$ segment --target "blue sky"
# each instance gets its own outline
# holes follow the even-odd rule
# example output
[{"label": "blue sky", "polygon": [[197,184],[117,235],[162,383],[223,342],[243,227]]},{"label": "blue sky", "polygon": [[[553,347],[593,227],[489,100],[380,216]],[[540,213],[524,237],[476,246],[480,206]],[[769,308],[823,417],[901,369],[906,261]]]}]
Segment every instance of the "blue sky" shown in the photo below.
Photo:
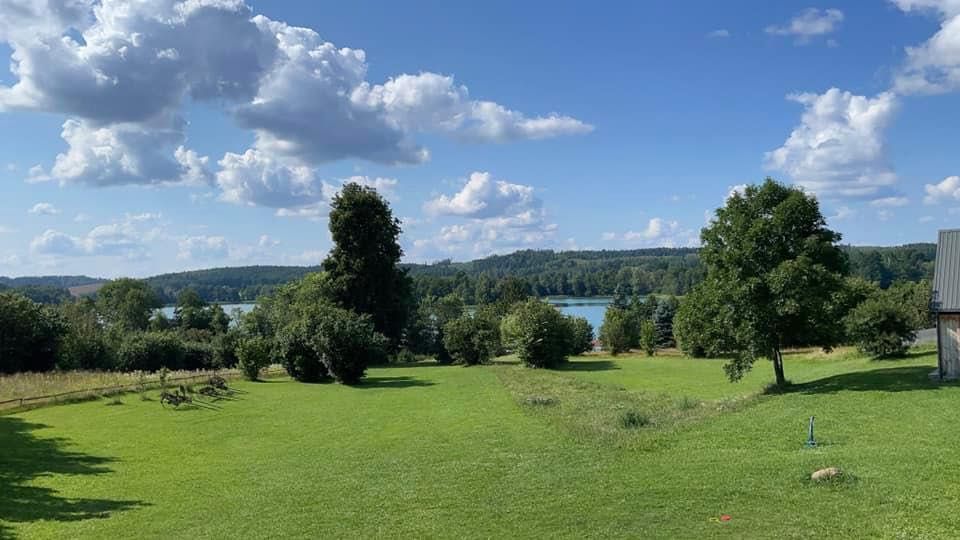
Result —
[{"label": "blue sky", "polygon": [[0,0],[0,51],[12,69],[0,72],[0,275],[81,273],[109,277],[243,264],[318,264],[331,245],[325,219],[329,200],[349,178],[381,188],[404,223],[407,260],[467,259],[525,248],[621,248],[694,245],[706,218],[738,186],[772,176],[816,192],[831,225],[854,245],[933,241],[936,229],[953,226],[960,211],[960,157],[955,148],[960,106],[960,2],[953,0],[903,0],[863,2],[497,2],[327,3],[157,0],[132,7],[121,2]]}]

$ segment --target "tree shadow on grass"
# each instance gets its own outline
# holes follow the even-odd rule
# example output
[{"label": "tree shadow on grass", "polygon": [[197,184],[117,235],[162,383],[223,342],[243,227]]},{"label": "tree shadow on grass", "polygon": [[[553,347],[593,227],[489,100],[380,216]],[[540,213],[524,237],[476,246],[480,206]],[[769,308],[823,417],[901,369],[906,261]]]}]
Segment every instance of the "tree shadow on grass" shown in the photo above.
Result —
[{"label": "tree shadow on grass", "polygon": [[367,377],[362,380],[360,384],[353,387],[361,389],[389,388],[397,389],[415,387],[421,387],[434,386],[433,382],[406,376],[385,376],[381,377]]},{"label": "tree shadow on grass", "polygon": [[67,450],[68,442],[60,438],[37,438],[32,432],[47,426],[27,422],[19,418],[0,416],[0,498],[0,540],[17,537],[9,524],[43,521],[59,521],[63,522],[107,518],[111,513],[148,505],[141,501],[74,498],[61,497],[55,489],[28,485],[36,478],[58,475],[91,475],[108,474],[113,471],[106,466],[114,459],[94,456]]},{"label": "tree shadow on grass", "polygon": [[936,368],[932,366],[912,366],[908,367],[884,368],[863,371],[844,373],[804,383],[794,384],[781,391],[773,389],[770,393],[784,393],[827,394],[842,391],[871,391],[894,392],[929,390],[935,390],[947,386],[956,386],[956,383],[946,383],[930,379],[929,374]]},{"label": "tree shadow on grass", "polygon": [[561,371],[585,371],[583,372],[600,371],[617,370],[621,369],[615,362],[607,360],[598,360],[594,361],[569,361],[557,368]]}]

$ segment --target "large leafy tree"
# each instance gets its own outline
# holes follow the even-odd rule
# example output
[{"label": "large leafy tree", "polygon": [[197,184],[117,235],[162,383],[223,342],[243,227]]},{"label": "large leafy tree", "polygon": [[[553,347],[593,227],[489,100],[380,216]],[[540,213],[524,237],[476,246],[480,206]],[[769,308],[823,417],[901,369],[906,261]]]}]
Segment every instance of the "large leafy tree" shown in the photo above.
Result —
[{"label": "large leafy tree", "polygon": [[152,313],[161,306],[158,295],[146,282],[127,278],[111,281],[97,292],[97,308],[104,320],[110,325],[126,331],[137,330],[145,330],[149,323]]},{"label": "large leafy tree", "polygon": [[410,281],[405,271],[398,267],[402,254],[398,239],[401,232],[400,221],[394,217],[388,204],[374,189],[349,182],[333,200],[329,220],[329,228],[335,245],[323,265],[328,277],[332,299],[338,304],[359,314],[369,314],[376,330],[386,336],[392,348],[396,348],[400,342],[410,307]]},{"label": "large leafy tree", "polygon": [[768,178],[762,185],[748,186],[743,193],[732,195],[701,234],[702,246],[701,255],[709,277],[700,287],[715,287],[707,296],[717,296],[730,312],[723,322],[730,333],[734,357],[725,367],[731,380],[739,379],[758,357],[765,356],[772,360],[777,384],[786,385],[783,364],[782,349],[791,346],[814,345],[829,348],[842,339],[841,308],[847,264],[845,256],[837,245],[841,235],[827,228],[816,198],[795,187],[786,186]]},{"label": "large leafy tree", "polygon": [[5,292],[0,294],[0,373],[14,373],[23,371],[38,372],[54,369],[57,355],[65,328],[63,322],[52,309],[38,304],[19,294]]}]

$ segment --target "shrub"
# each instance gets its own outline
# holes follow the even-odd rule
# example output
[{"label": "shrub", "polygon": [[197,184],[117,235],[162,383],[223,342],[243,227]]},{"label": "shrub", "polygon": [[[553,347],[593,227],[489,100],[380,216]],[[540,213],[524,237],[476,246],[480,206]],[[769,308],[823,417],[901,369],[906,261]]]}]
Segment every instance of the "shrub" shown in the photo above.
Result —
[{"label": "shrub", "polygon": [[516,353],[521,362],[530,367],[555,367],[566,361],[571,345],[572,336],[569,332],[569,326],[560,312],[552,306],[538,299],[530,299],[517,304],[501,324],[501,331],[505,345]]},{"label": "shrub", "polygon": [[710,356],[714,357],[727,355],[736,349],[736,343],[729,329],[734,327],[734,319],[731,306],[723,301],[718,294],[718,287],[701,284],[695,287],[680,303],[673,321],[673,330],[678,345],[683,352],[695,358]]},{"label": "shrub", "polygon": [[450,294],[440,298],[432,297],[425,298],[411,316],[405,334],[405,344],[414,353],[433,355],[439,364],[448,364],[454,360],[444,346],[444,339],[443,328],[448,322],[461,316],[464,311],[464,304],[460,296],[454,294]]},{"label": "shrub", "polygon": [[642,320],[640,327],[640,347],[643,349],[647,356],[653,356],[656,351],[658,343],[656,329],[653,321],[648,320]]},{"label": "shrub", "polygon": [[367,366],[386,363],[388,340],[381,334],[375,331],[373,323],[368,316],[360,316],[351,311],[331,306],[323,306],[313,312],[314,324],[319,331],[311,336],[311,345],[320,356],[330,375],[339,382],[345,384],[356,384],[364,376]]},{"label": "shrub", "polygon": [[579,355],[591,351],[593,347],[593,327],[586,318],[574,316],[565,316],[564,320],[567,325],[567,331],[569,335],[569,341],[570,347],[568,353],[571,355]]},{"label": "shrub", "polygon": [[444,347],[457,362],[467,365],[474,365],[486,363],[495,355],[499,347],[500,341],[499,329],[495,319],[479,315],[463,314],[458,318],[448,322],[443,328]]},{"label": "shrub", "polygon": [[209,369],[215,367],[215,361],[214,346],[210,343],[194,341],[185,341],[183,344],[183,360],[180,369],[193,370]]},{"label": "shrub", "polygon": [[916,336],[915,329],[915,319],[905,306],[894,302],[892,298],[880,295],[863,302],[851,311],[845,319],[845,326],[848,336],[857,346],[860,351],[879,358],[903,356]]},{"label": "shrub", "polygon": [[391,359],[391,363],[400,364],[408,364],[417,362],[417,358],[416,354],[412,351],[405,348],[398,351]]},{"label": "shrub", "polygon": [[238,363],[238,367],[241,371],[246,379],[252,381],[259,380],[260,372],[270,364],[270,344],[265,338],[259,337],[248,337],[239,341],[237,349]]},{"label": "shrub", "polygon": [[629,310],[610,307],[605,312],[604,321],[600,330],[600,337],[603,347],[614,355],[628,351],[633,343],[638,342],[638,322]]},{"label": "shrub", "polygon": [[107,370],[115,368],[113,351],[108,342],[106,333],[99,320],[92,302],[88,300],[83,300],[78,302],[65,304],[60,308],[60,312],[66,324],[66,330],[59,351],[57,362],[57,368],[63,370]]},{"label": "shrub", "polygon": [[213,366],[216,368],[232,368],[236,366],[238,362],[236,351],[241,335],[239,331],[235,329],[230,329],[226,333],[215,336],[212,342],[213,352]]},{"label": "shrub", "polygon": [[0,293],[0,373],[14,373],[24,371],[48,371],[54,368],[65,327],[60,317],[50,308],[42,306],[21,295],[13,293]]},{"label": "shrub", "polygon": [[317,382],[327,379],[330,375],[317,350],[311,346],[310,338],[311,334],[306,320],[301,320],[287,325],[278,332],[274,341],[274,355],[280,362],[291,377],[302,382]]},{"label": "shrub", "polygon": [[173,370],[182,369],[185,354],[183,342],[174,334],[169,332],[134,332],[123,335],[117,354],[117,369],[121,371],[135,371],[139,370],[151,372],[159,370],[163,367]]}]

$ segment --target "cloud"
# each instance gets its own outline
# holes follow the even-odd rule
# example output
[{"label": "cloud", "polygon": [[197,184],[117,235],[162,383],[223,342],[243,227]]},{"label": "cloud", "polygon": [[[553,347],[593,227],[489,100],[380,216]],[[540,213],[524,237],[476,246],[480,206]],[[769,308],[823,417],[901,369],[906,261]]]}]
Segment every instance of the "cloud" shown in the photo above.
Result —
[{"label": "cloud", "polygon": [[799,123],[781,147],[765,154],[765,164],[768,169],[784,172],[796,183],[822,197],[855,198],[883,196],[898,179],[887,160],[885,142],[885,132],[899,105],[895,94],[886,92],[870,98],[832,88],[821,94],[808,93],[791,95],[787,98],[806,107]]},{"label": "cloud", "polygon": [[743,195],[743,194],[748,186],[747,184],[737,184],[728,187],[728,192],[724,200],[726,202],[727,199],[729,199],[735,195]]},{"label": "cloud", "polygon": [[322,261],[326,258],[328,252],[317,250],[307,250],[298,254],[285,256],[283,260],[289,264],[312,266],[320,265]]},{"label": "cloud", "polygon": [[341,184],[354,183],[375,189],[381,195],[391,201],[398,201],[400,197],[396,189],[399,183],[397,179],[393,178],[379,177],[372,178],[367,176],[355,175],[340,180]]},{"label": "cloud", "polygon": [[687,245],[697,245],[699,240],[695,231],[685,229],[676,220],[667,220],[659,217],[655,217],[648,220],[645,227],[640,230],[629,230],[619,235],[612,232],[604,232],[601,239],[608,242],[619,241],[627,246],[636,247],[671,247]]},{"label": "cloud", "polygon": [[535,194],[535,189],[531,186],[496,179],[488,172],[475,172],[470,174],[467,181],[459,191],[451,195],[441,195],[425,203],[424,210],[431,216],[466,219],[466,223],[459,223],[443,226],[434,238],[415,240],[414,247],[422,251],[429,248],[446,254],[468,251],[478,256],[524,248],[552,240],[557,230],[557,224],[549,223],[541,201]]},{"label": "cloud", "polygon": [[719,39],[731,37],[731,33],[726,29],[717,29],[707,33],[705,37],[714,39],[721,38]]},{"label": "cloud", "polygon": [[951,176],[944,178],[941,182],[934,184],[926,184],[924,188],[926,193],[923,203],[930,204],[935,204],[950,200],[960,200],[960,176]]},{"label": "cloud", "polygon": [[837,9],[825,9],[807,8],[796,15],[785,25],[772,25],[765,28],[765,32],[772,35],[785,36],[795,36],[800,44],[808,43],[814,37],[829,34],[837,30],[844,17],[843,12]]},{"label": "cloud", "polygon": [[424,207],[427,212],[434,215],[442,215],[459,216],[479,219],[496,217],[523,212],[540,207],[542,202],[534,196],[534,190],[531,186],[516,184],[501,180],[494,180],[489,172],[473,172],[469,177],[463,188],[452,196],[442,195],[427,202]]},{"label": "cloud", "polygon": [[932,216],[927,215],[919,217],[918,220],[919,223],[928,223],[933,221],[936,219]]},{"label": "cloud", "polygon": [[12,71],[17,80],[11,87],[0,86],[0,109],[44,111],[68,115],[62,135],[70,150],[59,155],[49,173],[31,175],[32,180],[44,179],[104,186],[118,184],[198,183],[208,176],[203,170],[205,160],[183,147],[185,123],[178,113],[188,97],[199,101],[232,100],[253,97],[261,69],[272,60],[276,44],[250,20],[250,10],[240,2],[206,0],[175,2],[169,0],[147,3],[104,2],[95,6],[86,2],[49,3],[45,9],[31,6],[16,17],[17,29],[2,32],[12,49]]},{"label": "cloud", "polygon": [[329,202],[335,193],[336,188],[320,179],[314,169],[305,165],[293,165],[285,163],[260,150],[250,149],[243,154],[227,153],[219,163],[221,168],[216,174],[216,182],[221,190],[221,200],[231,203],[272,208],[281,216],[320,217],[326,214]]},{"label": "cloud", "polygon": [[835,214],[829,217],[828,220],[833,221],[839,221],[847,219],[857,214],[857,212],[849,207],[844,205],[836,208]]},{"label": "cloud", "polygon": [[0,234],[11,234],[16,232],[16,229],[9,227],[0,225]]},{"label": "cloud", "polygon": [[231,241],[220,235],[197,235],[178,239],[178,252],[177,256],[179,260],[199,262],[227,261],[236,263],[240,262],[263,261],[275,260],[272,250],[281,244],[268,235],[262,235],[253,243],[247,243]]},{"label": "cloud", "polygon": [[421,133],[437,133],[468,141],[503,142],[589,133],[593,127],[577,119],[557,113],[531,116],[494,102],[474,99],[452,76],[427,72],[397,75],[380,84],[367,81],[367,58],[364,50],[334,46],[312,29],[296,27],[256,14],[240,0],[158,0],[154,2],[82,1],[30,3],[19,0],[4,0],[0,12],[0,40],[9,43],[14,84],[0,87],[0,110],[41,111],[66,115],[62,136],[68,147],[48,170],[33,170],[29,179],[105,186],[119,184],[203,184],[212,180],[207,158],[186,147],[184,112],[187,103],[198,102],[220,107],[255,135],[252,149],[293,168],[352,158],[388,164],[424,162],[430,152],[414,139]]},{"label": "cloud", "polygon": [[373,188],[390,200],[398,199],[396,188],[399,182],[394,178],[354,176],[329,182],[320,178],[315,168],[304,165],[296,165],[275,157],[269,153],[250,148],[243,154],[227,153],[219,163],[220,169],[214,178],[221,191],[220,199],[226,202],[250,206],[257,206],[275,209],[275,215],[282,217],[299,217],[313,219],[325,217],[329,211],[329,204],[344,184],[352,182]]},{"label": "cloud", "polygon": [[36,204],[28,210],[28,213],[34,215],[46,215],[51,216],[60,214],[60,210],[56,208],[53,204],[44,202]]},{"label": "cloud", "polygon": [[869,204],[874,207],[901,207],[909,204],[909,200],[907,197],[899,196],[890,196],[872,200]]},{"label": "cloud", "polygon": [[179,250],[177,258],[181,260],[220,260],[228,258],[230,252],[228,243],[225,237],[221,236],[194,236],[183,239],[179,243]]},{"label": "cloud", "polygon": [[82,236],[74,236],[50,228],[32,240],[30,246],[31,252],[38,255],[61,257],[76,257],[99,256],[120,257],[131,259],[149,257],[149,245],[164,234],[155,223],[159,216],[154,214],[142,214],[138,215],[128,215],[120,221],[95,227]]},{"label": "cloud", "polygon": [[960,3],[955,0],[892,0],[902,11],[929,11],[938,14],[942,21],[940,29],[935,34],[922,44],[906,48],[906,60],[895,76],[894,89],[901,94],[934,94],[960,90]]},{"label": "cloud", "polygon": [[207,168],[208,158],[200,156],[182,145],[185,138],[181,127],[172,127],[161,122],[151,126],[133,123],[119,124],[98,127],[88,121],[69,119],[63,125],[62,137],[69,146],[68,151],[57,156],[49,175],[37,169],[31,170],[31,182],[55,180],[63,184],[75,183],[101,187],[120,184],[173,184],[202,185],[209,183],[211,175]]},{"label": "cloud", "polygon": [[82,212],[77,214],[74,218],[74,222],[79,223],[84,223],[90,221],[91,217],[87,214]]}]

